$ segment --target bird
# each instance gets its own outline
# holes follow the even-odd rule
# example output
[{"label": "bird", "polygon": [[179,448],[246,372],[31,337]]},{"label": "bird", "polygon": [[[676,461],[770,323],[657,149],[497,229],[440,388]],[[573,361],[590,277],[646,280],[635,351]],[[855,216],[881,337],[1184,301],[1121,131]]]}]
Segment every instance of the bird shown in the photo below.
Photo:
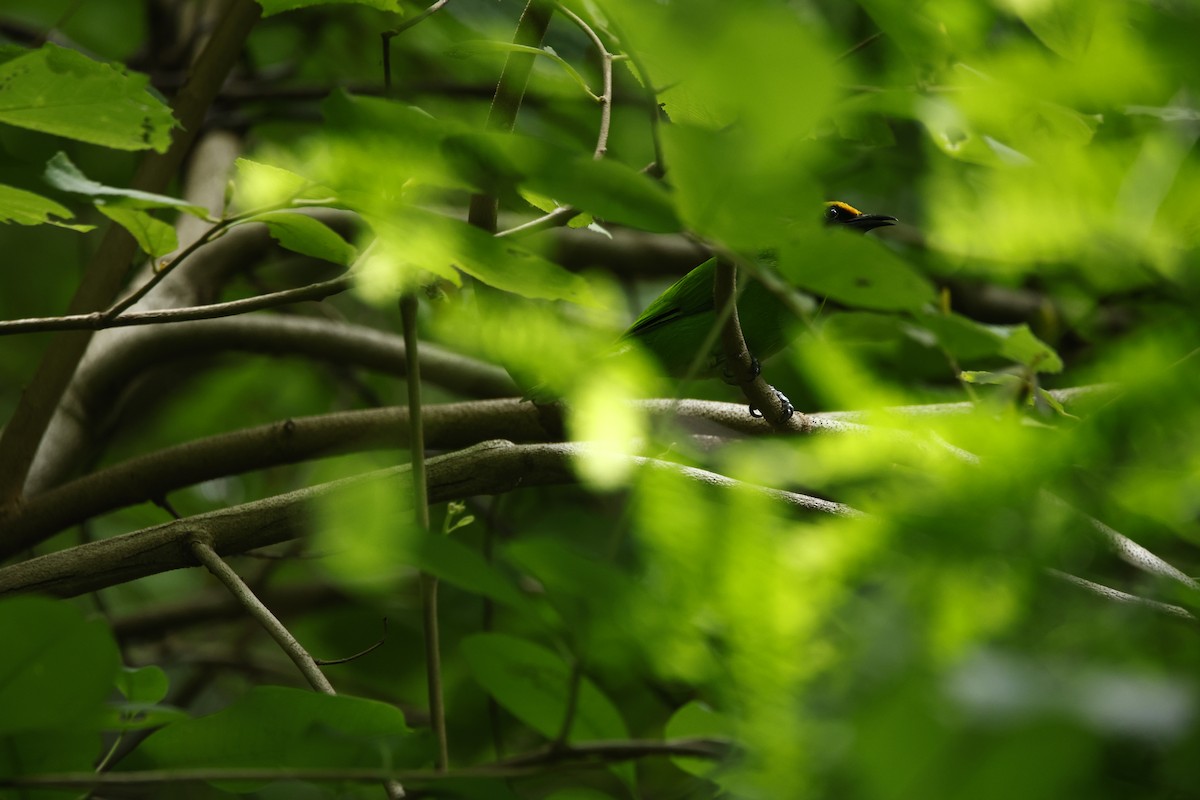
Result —
[{"label": "bird", "polygon": [[[709,259],[685,275],[656,298],[637,318],[622,335],[621,340],[635,342],[658,361],[666,375],[677,378],[687,377],[700,345],[716,323],[713,289],[716,259]],[[745,287],[738,300],[739,321],[747,347],[754,360],[756,374],[758,359],[766,359],[787,345],[793,314],[781,300],[759,281],[752,280]],[[826,226],[846,228],[864,233],[876,228],[893,225],[898,221],[892,216],[864,213],[842,201],[825,202],[823,221]],[[722,348],[718,339],[695,377],[718,377],[723,371]]]}]

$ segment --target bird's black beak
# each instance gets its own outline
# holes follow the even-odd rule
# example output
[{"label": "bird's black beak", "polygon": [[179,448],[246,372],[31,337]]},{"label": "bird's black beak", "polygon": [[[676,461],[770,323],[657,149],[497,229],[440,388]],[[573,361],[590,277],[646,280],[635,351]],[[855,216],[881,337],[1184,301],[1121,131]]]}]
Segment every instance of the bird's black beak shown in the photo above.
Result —
[{"label": "bird's black beak", "polygon": [[846,226],[865,233],[870,230],[881,227],[890,226],[896,224],[897,220],[895,217],[885,215],[869,214],[862,214],[844,223]]}]

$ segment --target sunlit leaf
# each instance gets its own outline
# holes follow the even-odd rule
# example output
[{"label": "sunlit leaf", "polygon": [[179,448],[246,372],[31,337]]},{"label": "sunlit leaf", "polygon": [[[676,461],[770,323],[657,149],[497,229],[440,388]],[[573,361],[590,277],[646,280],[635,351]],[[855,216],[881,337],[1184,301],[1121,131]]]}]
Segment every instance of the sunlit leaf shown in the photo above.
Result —
[{"label": "sunlit leaf", "polygon": [[452,275],[455,268],[497,288],[529,298],[566,301],[587,305],[595,302],[587,280],[513,242],[498,238],[462,221],[413,207],[396,209],[389,217],[369,220],[381,237],[385,257],[391,261],[401,276],[414,276],[416,270],[425,270],[440,275]]},{"label": "sunlit leaf", "polygon": [[92,230],[95,226],[68,223],[64,221],[74,217],[71,211],[57,202],[32,192],[0,184],[0,222],[27,225],[49,224],[82,232]]},{"label": "sunlit leaf", "polygon": [[45,44],[36,49],[22,52],[12,46],[4,48],[7,59],[0,59],[0,122],[113,148],[128,150],[152,149],[163,153],[170,145],[172,129],[176,123],[169,108],[148,92],[148,80],[144,75],[128,72],[116,66],[91,60],[79,52],[50,44]]}]

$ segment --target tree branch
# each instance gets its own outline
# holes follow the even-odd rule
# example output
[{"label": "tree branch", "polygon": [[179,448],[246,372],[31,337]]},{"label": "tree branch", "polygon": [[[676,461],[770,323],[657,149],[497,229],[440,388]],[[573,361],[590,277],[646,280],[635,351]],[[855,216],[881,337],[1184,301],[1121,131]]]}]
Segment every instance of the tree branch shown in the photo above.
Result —
[{"label": "tree branch", "polygon": [[287,629],[256,596],[236,572],[227,565],[199,533],[187,536],[187,543],[197,560],[222,582],[235,598],[268,633],[298,668],[313,689],[331,695],[337,694],[311,656]]},{"label": "tree branch", "polygon": [[229,317],[265,309],[307,301],[318,301],[352,288],[355,279],[350,275],[344,275],[333,279],[295,288],[232,301],[189,307],[130,312],[114,316],[106,312],[95,312],[88,314],[0,321],[0,336],[35,332],[77,330],[100,330],[113,328]]},{"label": "tree branch", "polygon": [[[166,153],[146,155],[131,183],[133,189],[162,193],[183,162],[207,110],[233,65],[241,54],[247,36],[261,15],[261,7],[250,0],[234,0],[198,57],[186,83],[175,99],[173,110],[180,124]],[[13,416],[0,434],[0,509],[18,502],[24,491],[24,485],[41,442],[59,404],[91,340],[91,332],[71,332],[56,336],[27,389],[22,395]],[[110,225],[69,306],[68,313],[86,313],[107,308],[114,299],[137,249],[133,238],[116,224]]]},{"label": "tree branch", "polygon": [[0,778],[0,787],[74,788],[171,785],[195,782],[230,781],[266,782],[289,780],[317,782],[375,782],[391,778],[414,784],[471,778],[507,778],[530,774],[533,767],[546,764],[580,762],[604,765],[646,757],[685,757],[720,760],[729,756],[732,748],[726,741],[715,739],[692,738],[669,740],[639,740],[583,742],[554,752],[541,751],[471,768],[442,773],[425,770],[403,770],[359,768],[329,769],[182,769],[112,772],[51,773]]},{"label": "tree branch", "polygon": [[[72,596],[195,564],[188,542],[199,531],[214,549],[221,554],[239,553],[297,538],[310,529],[313,501],[337,503],[342,489],[367,481],[396,481],[401,474],[412,474],[407,465],[353,477],[175,521],[45,555],[0,569],[0,595],[37,591],[63,596]],[[522,445],[499,439],[428,460],[429,503],[439,503],[484,494],[498,494],[533,486],[573,484],[576,480],[574,460],[587,450],[587,445],[566,443]],[[800,513],[847,516],[860,513],[844,505],[791,492],[749,485],[716,473],[650,458],[630,457],[640,468],[661,469],[716,488],[748,487]]]}]

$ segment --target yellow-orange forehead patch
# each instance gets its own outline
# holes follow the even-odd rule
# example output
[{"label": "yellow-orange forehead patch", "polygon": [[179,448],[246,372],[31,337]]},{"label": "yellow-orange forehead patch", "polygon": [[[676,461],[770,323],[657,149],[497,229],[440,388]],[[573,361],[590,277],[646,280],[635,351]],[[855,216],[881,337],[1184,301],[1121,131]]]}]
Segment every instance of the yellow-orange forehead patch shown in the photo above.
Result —
[{"label": "yellow-orange forehead patch", "polygon": [[859,216],[862,212],[847,203],[840,201],[830,201],[826,203],[826,208],[835,207],[847,212],[853,216]]}]

